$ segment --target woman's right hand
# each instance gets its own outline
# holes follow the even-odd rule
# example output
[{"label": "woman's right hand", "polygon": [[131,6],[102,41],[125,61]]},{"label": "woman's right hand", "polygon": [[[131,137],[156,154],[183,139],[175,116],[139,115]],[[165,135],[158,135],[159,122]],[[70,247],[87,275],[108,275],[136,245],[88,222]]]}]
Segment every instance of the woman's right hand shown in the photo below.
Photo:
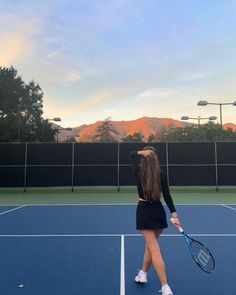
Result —
[{"label": "woman's right hand", "polygon": [[178,217],[172,217],[171,220],[174,227],[178,230],[181,226],[180,222]]}]

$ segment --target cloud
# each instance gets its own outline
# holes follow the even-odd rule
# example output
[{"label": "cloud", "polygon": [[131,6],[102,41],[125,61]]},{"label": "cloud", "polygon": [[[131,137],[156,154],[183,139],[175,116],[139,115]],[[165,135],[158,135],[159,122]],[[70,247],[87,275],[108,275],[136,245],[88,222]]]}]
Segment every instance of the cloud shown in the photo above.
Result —
[{"label": "cloud", "polygon": [[65,46],[62,46],[62,47],[55,50],[49,53],[48,53],[46,57],[50,59],[56,57],[62,53],[65,48]]},{"label": "cloud", "polygon": [[144,102],[142,101],[149,102],[154,101],[158,99],[165,99],[169,97],[173,97],[179,95],[180,93],[180,92],[176,90],[162,89],[148,89],[140,93],[136,96],[136,101],[139,102]]},{"label": "cloud", "polygon": [[184,74],[181,78],[181,80],[190,81],[198,80],[210,77],[214,74],[213,73],[206,71],[202,71],[200,72],[196,72],[188,73]]},{"label": "cloud", "polygon": [[6,33],[0,33],[0,37],[1,41],[0,46],[0,62],[1,66],[9,66],[20,60],[24,57],[28,55],[31,50],[32,46],[29,40],[22,33],[14,32],[10,32]]},{"label": "cloud", "polygon": [[[0,24],[1,28],[0,35],[0,41],[1,39],[0,48],[0,66],[9,66],[16,63],[20,62],[28,56],[32,52],[34,48],[34,44],[33,39],[40,29],[40,25],[34,20],[22,20],[15,15],[6,15],[1,17]],[[11,24],[11,26],[8,25]]]},{"label": "cloud", "polygon": [[87,97],[86,100],[81,101],[77,106],[80,111],[88,110],[92,108],[96,108],[103,105],[107,105],[107,103],[117,102],[117,100],[129,92],[129,90],[125,88],[123,89],[110,89],[106,90],[98,91]]},{"label": "cloud", "polygon": [[104,110],[107,115],[107,109],[114,109],[114,104],[120,103],[122,99],[123,99],[132,92],[132,87],[127,86],[122,88],[115,88],[95,91],[95,92],[82,99],[74,97],[71,97],[70,103],[64,103],[57,102],[52,98],[47,97],[47,103],[45,106],[45,112],[46,116],[54,116],[55,113],[60,113],[64,119],[68,119],[79,114],[83,113],[87,114],[89,113],[98,116],[103,120],[103,116]]},{"label": "cloud", "polygon": [[71,72],[67,73],[66,77],[66,81],[73,82],[75,82],[82,79],[82,78],[79,73],[75,72]]}]

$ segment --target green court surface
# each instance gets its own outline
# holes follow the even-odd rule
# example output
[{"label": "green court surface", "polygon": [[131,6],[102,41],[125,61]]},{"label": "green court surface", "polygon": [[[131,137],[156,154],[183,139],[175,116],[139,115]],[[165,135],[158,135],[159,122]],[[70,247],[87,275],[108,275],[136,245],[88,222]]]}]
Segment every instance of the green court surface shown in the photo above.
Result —
[{"label": "green court surface", "polygon": [[[0,188],[0,204],[136,204],[138,199],[135,187],[120,187],[120,191],[117,191],[117,187],[75,187],[73,193],[69,187],[64,188],[27,188],[26,192],[24,192],[23,188]],[[215,187],[171,187],[171,194],[176,204],[236,204],[236,187],[221,187],[217,192]]]}]

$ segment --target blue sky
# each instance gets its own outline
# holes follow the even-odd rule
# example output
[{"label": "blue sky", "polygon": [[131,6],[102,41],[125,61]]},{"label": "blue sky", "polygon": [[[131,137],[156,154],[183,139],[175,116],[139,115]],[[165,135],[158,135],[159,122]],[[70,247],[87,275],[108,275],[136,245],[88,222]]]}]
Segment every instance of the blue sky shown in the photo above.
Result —
[{"label": "blue sky", "polygon": [[[184,115],[195,117],[219,116],[219,106],[197,107],[198,100],[207,100],[211,102],[236,102],[236,0],[50,0],[44,1],[34,0],[0,0],[0,66],[13,65],[25,81],[36,80],[44,91],[44,118],[62,117],[61,125],[65,127],[73,127],[98,121],[109,117],[113,120],[131,120],[146,116],[152,117],[180,119]],[[236,106],[223,106],[223,121],[236,123]]]}]

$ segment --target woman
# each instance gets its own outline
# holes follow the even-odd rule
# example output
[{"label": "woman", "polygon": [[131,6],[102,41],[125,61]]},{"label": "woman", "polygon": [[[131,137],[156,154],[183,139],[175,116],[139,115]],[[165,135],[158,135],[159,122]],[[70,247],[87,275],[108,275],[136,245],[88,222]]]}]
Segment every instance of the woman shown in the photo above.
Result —
[{"label": "woman", "polygon": [[140,283],[147,283],[147,272],[152,263],[162,285],[162,295],[173,295],[173,294],[167,282],[165,266],[157,239],[165,228],[167,228],[167,221],[165,211],[160,199],[161,193],[162,192],[165,201],[174,220],[173,224],[177,229],[180,225],[180,224],[174,204],[170,194],[166,176],[164,172],[160,171],[160,168],[155,148],[148,146],[142,149],[144,150],[131,152],[132,164],[135,177],[137,181],[137,186],[139,198],[136,214],[136,227],[142,234],[146,242],[146,246],[143,259],[143,265],[137,276],[135,278],[135,282]]}]

